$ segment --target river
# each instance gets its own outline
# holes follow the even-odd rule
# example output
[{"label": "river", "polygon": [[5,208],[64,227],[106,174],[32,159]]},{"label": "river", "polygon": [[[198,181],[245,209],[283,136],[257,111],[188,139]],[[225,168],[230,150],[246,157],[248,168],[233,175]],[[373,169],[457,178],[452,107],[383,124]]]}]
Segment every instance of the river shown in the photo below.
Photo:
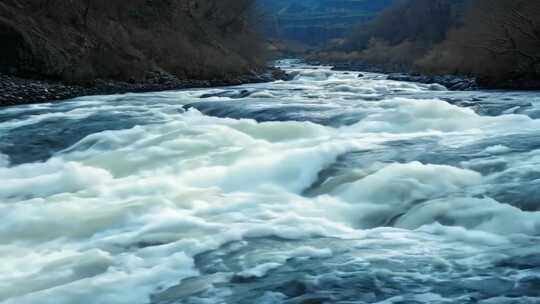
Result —
[{"label": "river", "polygon": [[0,108],[0,302],[7,304],[174,304],[229,303],[233,304],[396,303],[540,303],[540,93],[492,91],[451,92],[440,86],[391,81],[379,74],[338,71],[287,60],[278,64],[296,75],[294,80],[221,88],[77,98],[66,102]]}]

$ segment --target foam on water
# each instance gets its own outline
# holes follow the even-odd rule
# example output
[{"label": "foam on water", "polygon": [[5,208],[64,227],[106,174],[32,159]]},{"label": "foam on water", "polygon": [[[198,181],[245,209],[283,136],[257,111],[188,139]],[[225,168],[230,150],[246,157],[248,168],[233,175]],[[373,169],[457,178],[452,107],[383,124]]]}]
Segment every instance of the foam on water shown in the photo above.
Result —
[{"label": "foam on water", "polygon": [[[505,196],[496,191],[515,183],[535,183],[540,177],[540,148],[532,141],[515,143],[502,137],[536,136],[540,122],[523,113],[483,116],[472,107],[461,107],[442,100],[452,93],[455,99],[473,98],[462,92],[448,92],[439,87],[385,80],[381,75],[335,72],[326,67],[288,66],[297,75],[293,81],[218,89],[79,98],[67,103],[1,109],[0,135],[6,139],[0,149],[0,211],[3,216],[0,226],[0,302],[9,304],[42,303],[309,303],[353,303],[354,295],[358,303],[473,303],[477,298],[485,303],[505,303],[518,296],[521,302],[540,301],[531,284],[540,279],[540,262],[531,258],[525,268],[521,259],[535,254],[523,249],[540,240],[540,201],[533,197],[526,210],[517,201],[518,194]],[[98,113],[107,118],[94,125],[68,124],[74,133],[83,128],[86,135],[74,144],[57,144],[46,157],[13,163],[8,160],[34,143],[32,130],[62,119],[84,122]],[[264,107],[264,113],[226,107],[233,101]],[[293,103],[304,115],[295,119],[280,106]],[[437,162],[424,157],[426,143],[438,151]],[[453,276],[469,283],[446,288],[436,282],[451,281]],[[317,106],[332,108],[331,114],[306,110]],[[381,283],[362,281],[365,275],[376,276]],[[217,117],[207,116],[202,105],[212,108]],[[473,283],[487,276],[502,281]],[[342,118],[349,113],[357,113],[353,123]],[[467,158],[455,156],[460,150],[466,151]],[[277,282],[297,282],[286,288]],[[540,100],[538,96],[530,92],[530,100]],[[469,92],[490,96],[490,92]]]}]

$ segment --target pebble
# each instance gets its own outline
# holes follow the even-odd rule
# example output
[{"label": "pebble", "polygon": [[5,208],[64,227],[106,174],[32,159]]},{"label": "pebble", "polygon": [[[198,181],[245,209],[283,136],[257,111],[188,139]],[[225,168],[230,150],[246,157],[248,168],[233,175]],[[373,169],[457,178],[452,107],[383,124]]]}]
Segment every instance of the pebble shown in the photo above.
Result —
[{"label": "pebble", "polygon": [[276,80],[289,80],[289,76],[284,71],[274,68],[270,68],[265,73],[257,73],[253,72],[247,75],[223,79],[205,80],[181,80],[169,74],[156,72],[150,73],[144,82],[137,83],[131,79],[127,82],[117,81],[96,80],[92,86],[67,85],[63,83],[59,82],[26,79],[8,75],[0,74],[0,107],[7,106],[38,103],[69,99],[81,96],[98,95],[119,94],[131,92],[135,93],[157,91],[186,89],[191,88],[201,88],[217,86],[239,85],[246,83],[251,83],[270,82]]}]

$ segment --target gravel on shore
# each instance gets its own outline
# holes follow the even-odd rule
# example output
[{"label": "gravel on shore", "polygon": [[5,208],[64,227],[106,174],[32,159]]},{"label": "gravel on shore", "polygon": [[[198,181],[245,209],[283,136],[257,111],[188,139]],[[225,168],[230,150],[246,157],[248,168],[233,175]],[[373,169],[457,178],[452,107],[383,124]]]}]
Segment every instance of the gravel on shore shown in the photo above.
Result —
[{"label": "gravel on shore", "polygon": [[28,79],[2,74],[0,74],[0,107],[17,105],[41,103],[69,99],[82,96],[148,92],[154,91],[177,90],[181,89],[214,87],[245,84],[250,83],[270,82],[276,80],[287,80],[288,76],[285,72],[279,69],[271,68],[267,72],[260,74],[254,73],[228,79],[202,80],[181,80],[169,74],[161,73],[155,73],[142,82],[129,81],[131,82],[97,80],[89,86],[71,85],[60,82]]}]

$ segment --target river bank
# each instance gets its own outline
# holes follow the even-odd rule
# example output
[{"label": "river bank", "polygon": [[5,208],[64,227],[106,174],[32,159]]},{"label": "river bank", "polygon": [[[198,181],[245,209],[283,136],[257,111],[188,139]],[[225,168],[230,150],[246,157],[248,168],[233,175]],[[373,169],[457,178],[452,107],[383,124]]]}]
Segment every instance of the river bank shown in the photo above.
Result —
[{"label": "river bank", "polygon": [[504,80],[491,78],[448,74],[425,74],[414,71],[404,66],[388,64],[376,64],[358,61],[338,61],[319,59],[307,60],[307,63],[315,65],[321,65],[332,66],[335,71],[355,71],[388,74],[388,79],[390,80],[421,83],[426,84],[440,84],[452,91],[491,90],[528,91],[540,90],[540,79],[527,79],[517,75],[513,78]]},{"label": "river bank", "polygon": [[269,68],[265,73],[254,73],[222,79],[200,80],[184,80],[165,73],[156,73],[149,75],[146,80],[141,82],[131,81],[127,82],[107,80],[96,80],[91,84],[86,86],[78,85],[72,85],[57,81],[35,80],[0,74],[0,107],[18,105],[39,103],[69,99],[82,96],[97,95],[105,95],[129,93],[136,93],[185,89],[194,88],[205,88],[225,86],[255,83],[268,82],[276,80],[284,80],[288,79],[288,75],[283,71],[277,68]]},{"label": "river bank", "polygon": [[137,0],[128,2],[119,0],[107,1],[35,1],[5,0],[0,7],[0,74],[17,76],[29,79],[0,76],[0,105],[13,105],[65,99],[87,95],[156,91],[240,84],[273,80],[272,72],[267,76],[267,57],[264,40],[256,33],[254,24],[246,21],[253,11],[252,0],[151,1]]},{"label": "river bank", "polygon": [[325,64],[323,65],[333,66],[333,70],[340,71],[355,71],[388,74],[388,79],[397,81],[412,82],[427,84],[440,84],[452,91],[466,91],[490,88],[480,86],[476,78],[456,75],[424,75],[417,73],[413,73],[399,66],[367,63],[363,62],[344,62],[324,61],[312,60],[308,63],[315,65]]}]

